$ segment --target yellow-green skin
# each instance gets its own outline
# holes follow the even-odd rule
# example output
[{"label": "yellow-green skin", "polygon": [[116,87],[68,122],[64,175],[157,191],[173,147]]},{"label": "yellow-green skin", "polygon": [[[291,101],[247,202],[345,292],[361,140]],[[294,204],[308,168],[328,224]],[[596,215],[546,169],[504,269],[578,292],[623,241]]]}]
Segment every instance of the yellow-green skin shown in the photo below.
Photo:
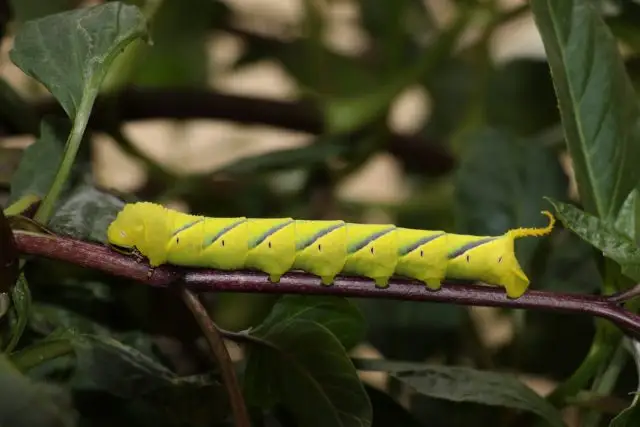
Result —
[{"label": "yellow-green skin", "polygon": [[356,224],[339,221],[311,221],[286,218],[265,219],[231,218],[209,218],[181,213],[150,202],[127,204],[108,228],[108,239],[110,244],[139,251],[153,267],[165,264],[211,268],[225,270],[254,269],[267,273],[272,281],[277,282],[284,273],[291,270],[301,270],[321,277],[323,284],[330,285],[338,274],[357,275],[373,279],[378,286],[385,287],[393,274],[419,280],[436,291],[445,277],[476,280],[504,287],[509,298],[519,298],[526,290],[530,282],[519,265],[514,253],[514,238],[529,235],[540,235],[548,233],[552,224],[545,229],[517,229],[496,237],[464,236],[435,231],[400,228],[393,225]]}]

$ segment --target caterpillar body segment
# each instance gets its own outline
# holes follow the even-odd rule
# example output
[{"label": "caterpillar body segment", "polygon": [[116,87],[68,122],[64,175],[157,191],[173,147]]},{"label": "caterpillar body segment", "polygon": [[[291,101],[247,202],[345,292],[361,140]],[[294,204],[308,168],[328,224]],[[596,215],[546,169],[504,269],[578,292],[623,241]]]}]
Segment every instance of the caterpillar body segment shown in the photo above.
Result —
[{"label": "caterpillar body segment", "polygon": [[292,269],[298,269],[321,277],[323,285],[331,285],[336,275],[342,271],[345,264],[347,253],[347,224],[342,221],[321,221],[297,220],[295,224],[296,230],[296,248],[297,254]]},{"label": "caterpillar body segment", "polygon": [[396,227],[392,225],[364,224],[357,224],[347,223],[346,227],[347,231],[347,257],[342,272],[351,275],[363,276],[373,279],[377,286],[386,287],[390,278],[394,274],[398,257],[397,252],[398,245]]},{"label": "caterpillar body segment", "polygon": [[550,218],[549,226],[542,228],[522,228],[511,230],[500,236],[477,236],[452,234],[441,231],[418,230],[398,227],[390,224],[354,224],[341,221],[313,221],[288,218],[256,219],[242,217],[230,218],[210,218],[180,213],[152,203],[141,202],[126,205],[110,225],[107,233],[110,244],[127,249],[135,249],[147,258],[152,267],[167,263],[177,265],[214,268],[223,270],[254,269],[267,273],[272,281],[278,282],[283,274],[291,270],[301,270],[320,277],[323,284],[329,285],[340,273],[368,277],[378,286],[385,287],[392,276],[398,275],[419,280],[433,290],[439,289],[444,278],[470,279],[504,287],[509,298],[519,298],[526,290],[530,282],[520,267],[514,252],[514,239],[528,236],[541,236],[552,232],[554,217],[548,212],[542,212]]},{"label": "caterpillar body segment", "polygon": [[447,254],[449,234],[442,231],[437,231],[419,230],[404,228],[397,228],[398,250],[398,262],[396,266],[396,274],[418,280],[424,283],[430,288],[437,291],[441,285],[441,280],[445,278],[447,270],[448,261]]}]

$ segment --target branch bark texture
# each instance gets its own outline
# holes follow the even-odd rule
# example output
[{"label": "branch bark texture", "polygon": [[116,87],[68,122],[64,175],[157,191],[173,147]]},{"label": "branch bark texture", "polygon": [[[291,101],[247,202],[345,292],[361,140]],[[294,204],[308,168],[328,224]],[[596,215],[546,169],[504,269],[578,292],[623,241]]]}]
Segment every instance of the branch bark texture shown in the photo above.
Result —
[{"label": "branch bark texture", "polygon": [[266,274],[249,271],[237,271],[229,272],[196,268],[187,268],[165,265],[154,269],[153,274],[148,278],[149,266],[133,257],[120,254],[103,245],[57,236],[16,231],[15,238],[18,250],[23,253],[67,262],[140,282],[145,285],[159,287],[182,286],[194,292],[210,292],[214,291],[280,294],[332,295],[336,296],[438,302],[462,305],[487,306],[543,310],[563,313],[586,314],[608,319],[635,338],[640,340],[640,316],[625,309],[615,297],[530,290],[518,299],[508,299],[502,288],[445,282],[440,290],[434,292],[416,281],[393,279],[388,288],[377,288],[369,278],[338,276],[332,286],[323,286],[318,278],[309,274],[294,272],[285,274],[277,284],[270,282]]}]

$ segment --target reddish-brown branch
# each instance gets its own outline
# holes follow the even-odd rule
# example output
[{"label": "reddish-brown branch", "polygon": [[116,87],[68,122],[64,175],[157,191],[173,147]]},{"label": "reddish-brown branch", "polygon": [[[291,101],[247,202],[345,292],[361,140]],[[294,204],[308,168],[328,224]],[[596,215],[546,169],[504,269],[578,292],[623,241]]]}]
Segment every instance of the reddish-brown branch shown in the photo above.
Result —
[{"label": "reddish-brown branch", "polygon": [[321,286],[320,279],[307,274],[294,272],[284,275],[278,284],[271,283],[265,274],[246,271],[223,272],[214,270],[163,266],[155,269],[152,277],[148,277],[149,266],[130,257],[115,252],[105,246],[67,238],[16,231],[15,237],[19,252],[63,261],[138,281],[149,286],[165,287],[180,284],[195,292],[222,291],[233,292],[322,295],[330,295],[348,297],[377,298],[450,303],[463,305],[488,306],[542,310],[569,313],[579,313],[593,315],[608,319],[635,337],[640,337],[640,316],[625,310],[621,305],[602,296],[551,292],[531,290],[518,299],[508,299],[502,289],[493,287],[445,283],[439,291],[432,291],[414,281],[394,279],[387,289],[376,288],[369,279],[343,276],[337,277],[333,286]]},{"label": "reddish-brown branch", "polygon": [[[129,88],[108,97],[101,97],[96,101],[89,126],[98,131],[108,129],[113,112],[118,115],[117,119],[126,122],[155,119],[210,119],[232,121],[236,123],[265,125],[319,135],[324,129],[323,118],[311,102],[288,102],[225,94],[199,89],[180,88],[176,89],[165,88],[161,89]],[[392,134],[388,146],[388,151],[402,161],[408,168],[421,171],[424,175],[439,176],[450,172],[454,166],[454,159],[443,147],[418,135],[408,135]],[[36,109],[41,116],[48,114],[64,114],[58,103],[51,99],[36,104]]]},{"label": "reddish-brown branch", "polygon": [[222,335],[217,327],[211,319],[209,315],[197,296],[187,289],[182,289],[181,294],[184,302],[193,314],[203,333],[215,358],[217,359],[221,374],[229,395],[231,407],[234,415],[236,427],[251,427],[250,420],[240,385],[237,379],[234,366],[224,343]]}]

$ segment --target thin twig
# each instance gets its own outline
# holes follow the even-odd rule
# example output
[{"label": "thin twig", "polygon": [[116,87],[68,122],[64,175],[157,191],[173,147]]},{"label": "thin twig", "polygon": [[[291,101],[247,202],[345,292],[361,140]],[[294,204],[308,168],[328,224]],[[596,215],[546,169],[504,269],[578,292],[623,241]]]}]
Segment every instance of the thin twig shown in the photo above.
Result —
[{"label": "thin twig", "polygon": [[149,266],[131,257],[117,253],[106,246],[63,237],[16,231],[14,235],[18,249],[22,253],[41,256],[63,261],[137,281],[149,286],[164,287],[183,285],[189,290],[197,292],[211,292],[216,291],[275,294],[331,295],[336,296],[438,302],[462,305],[485,306],[521,309],[532,309],[557,312],[592,315],[607,319],[620,327],[636,339],[640,338],[640,317],[604,296],[531,290],[518,299],[509,299],[502,288],[456,283],[447,280],[439,291],[432,291],[416,281],[400,279],[391,279],[389,288],[377,288],[370,279],[359,277],[338,276],[332,286],[323,286],[319,278],[308,274],[295,272],[285,274],[278,284],[271,283],[266,274],[248,271],[237,271],[229,272],[196,268],[184,268],[166,265],[156,268],[152,276],[148,278]]},{"label": "thin twig", "polygon": [[208,343],[211,350],[218,362],[221,371],[222,377],[227,389],[233,414],[235,419],[235,425],[238,427],[249,427],[251,426],[245,402],[235,372],[235,368],[226,348],[221,334],[197,296],[189,290],[184,288],[180,291],[183,300],[189,309],[193,314],[203,333]]},{"label": "thin twig", "polygon": [[627,290],[622,291],[609,296],[608,299],[610,302],[617,303],[622,303],[634,298],[640,295],[640,284],[636,284],[635,286]]}]

